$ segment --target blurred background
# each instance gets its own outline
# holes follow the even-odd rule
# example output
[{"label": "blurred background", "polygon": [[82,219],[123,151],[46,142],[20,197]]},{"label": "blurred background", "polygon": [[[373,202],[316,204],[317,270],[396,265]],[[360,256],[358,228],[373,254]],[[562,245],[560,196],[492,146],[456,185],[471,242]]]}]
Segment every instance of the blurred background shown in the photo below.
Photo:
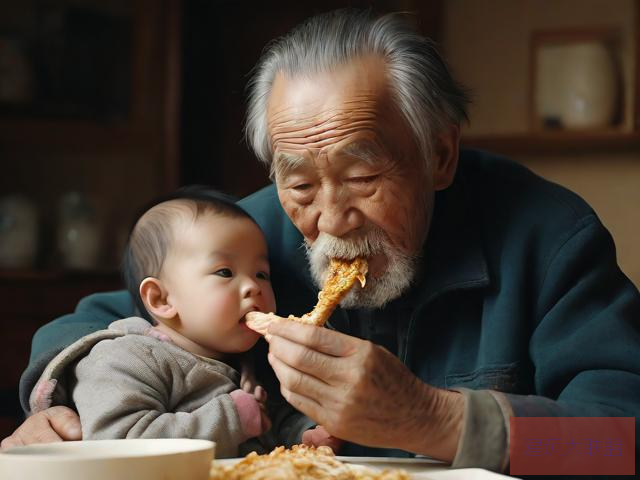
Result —
[{"label": "blurred background", "polygon": [[240,197],[268,184],[268,177],[244,143],[242,135],[247,77],[266,43],[310,15],[344,6],[371,7],[379,11],[411,11],[419,29],[437,41],[456,77],[472,91],[471,123],[464,128],[463,144],[508,155],[543,176],[575,190],[591,204],[615,238],[621,267],[640,286],[640,59],[640,9],[636,0],[467,0],[344,1],[118,0],[0,0],[0,303],[2,310],[0,333],[5,344],[0,351],[0,438],[8,435],[22,418],[16,395],[19,376],[27,365],[32,334],[44,323],[73,310],[78,300],[89,293],[120,288],[119,259],[130,224],[137,210],[155,196],[184,184],[205,183]]}]

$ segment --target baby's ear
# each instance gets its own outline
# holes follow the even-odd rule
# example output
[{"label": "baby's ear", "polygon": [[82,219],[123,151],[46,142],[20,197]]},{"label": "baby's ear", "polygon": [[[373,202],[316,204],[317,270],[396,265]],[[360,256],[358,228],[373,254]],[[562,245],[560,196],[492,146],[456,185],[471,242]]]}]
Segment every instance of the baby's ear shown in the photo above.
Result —
[{"label": "baby's ear", "polygon": [[159,320],[171,320],[176,316],[177,312],[176,308],[168,301],[168,293],[159,279],[152,277],[147,277],[141,282],[139,290],[140,296],[148,312]]}]

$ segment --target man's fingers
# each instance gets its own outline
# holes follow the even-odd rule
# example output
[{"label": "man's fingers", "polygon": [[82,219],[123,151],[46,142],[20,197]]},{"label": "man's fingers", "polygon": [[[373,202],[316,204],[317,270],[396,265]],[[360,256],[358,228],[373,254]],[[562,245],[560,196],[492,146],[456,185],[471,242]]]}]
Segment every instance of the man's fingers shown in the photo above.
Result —
[{"label": "man's fingers", "polygon": [[40,443],[51,443],[64,441],[64,439],[53,430],[48,422],[45,421],[40,424],[40,429],[27,432],[22,432],[18,433],[21,443],[24,445]]},{"label": "man's fingers", "polygon": [[14,434],[2,440],[0,444],[0,449],[6,449],[19,446],[22,446],[23,444],[19,437],[14,433]]},{"label": "man's fingers", "polygon": [[46,416],[51,427],[59,436],[63,440],[82,440],[82,433],[80,421],[78,414],[73,410],[67,407],[61,406],[56,406],[48,409],[43,412]]},{"label": "man's fingers", "polygon": [[290,405],[300,412],[301,412],[316,422],[322,420],[323,409],[315,400],[293,392],[289,391],[283,387],[281,387],[281,393]]},{"label": "man's fingers", "polygon": [[354,353],[357,348],[354,338],[335,331],[320,327],[304,324],[298,322],[285,320],[277,320],[269,322],[266,338],[269,342],[273,336],[278,336],[331,356],[342,357],[348,356]]},{"label": "man's fingers", "polygon": [[280,382],[282,395],[292,406],[315,420],[314,415],[324,408],[317,399],[326,399],[325,395],[327,386],[318,380],[310,376],[297,371],[277,358],[270,353],[267,358]]},{"label": "man's fingers", "polygon": [[272,355],[297,371],[310,375],[329,385],[337,372],[336,358],[316,351],[282,337],[272,336],[269,340],[270,345],[269,350]]},{"label": "man's fingers", "polygon": [[39,443],[46,443],[57,442],[65,440],[77,440],[81,439],[81,429],[79,419],[76,413],[67,407],[57,406],[38,413],[26,419],[11,436],[3,440],[0,445],[3,449],[18,446]]}]

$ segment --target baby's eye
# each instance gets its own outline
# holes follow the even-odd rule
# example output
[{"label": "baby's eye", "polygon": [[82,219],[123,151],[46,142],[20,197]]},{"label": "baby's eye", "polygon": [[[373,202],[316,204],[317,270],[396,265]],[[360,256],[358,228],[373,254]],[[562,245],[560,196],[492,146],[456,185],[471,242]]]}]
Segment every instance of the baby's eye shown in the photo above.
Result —
[{"label": "baby's eye", "polygon": [[261,271],[263,272],[258,272],[256,276],[258,279],[270,281],[270,277],[269,273],[265,272]]},{"label": "baby's eye", "polygon": [[214,275],[217,275],[226,278],[230,278],[234,275],[233,274],[231,270],[227,268],[222,268],[224,269],[220,269],[214,272]]}]

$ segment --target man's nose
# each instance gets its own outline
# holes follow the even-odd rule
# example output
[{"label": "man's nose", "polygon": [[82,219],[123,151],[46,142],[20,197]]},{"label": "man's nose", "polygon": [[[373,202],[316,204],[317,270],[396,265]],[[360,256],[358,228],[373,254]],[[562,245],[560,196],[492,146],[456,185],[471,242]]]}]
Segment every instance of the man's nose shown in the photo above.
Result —
[{"label": "man's nose", "polygon": [[319,232],[326,233],[336,237],[341,237],[356,229],[360,228],[363,224],[363,216],[361,212],[351,204],[349,196],[337,189],[329,189],[322,193],[319,204],[319,211],[317,223],[317,228]]}]

